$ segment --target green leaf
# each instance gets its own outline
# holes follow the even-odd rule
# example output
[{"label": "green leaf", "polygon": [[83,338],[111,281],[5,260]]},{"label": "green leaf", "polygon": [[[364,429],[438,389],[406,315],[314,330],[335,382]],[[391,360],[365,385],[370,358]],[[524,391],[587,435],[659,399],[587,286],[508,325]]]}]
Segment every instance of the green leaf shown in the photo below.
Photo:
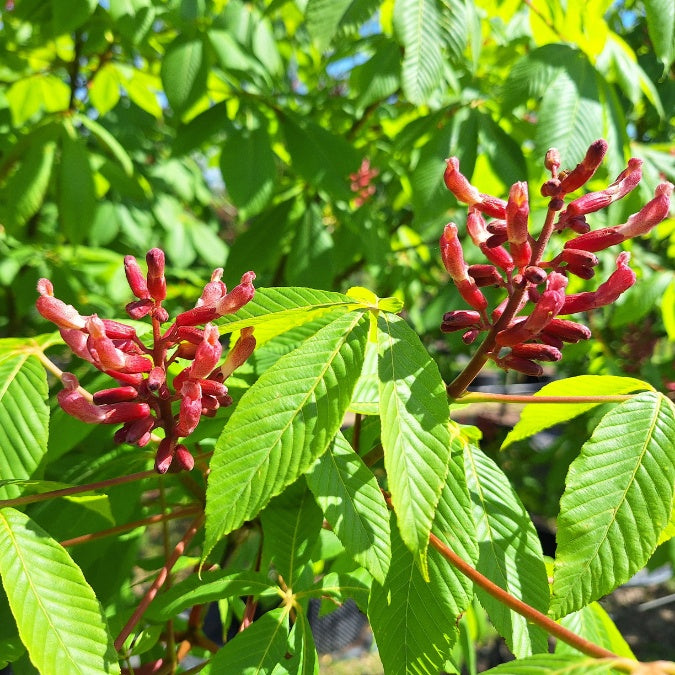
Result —
[{"label": "green leaf", "polygon": [[220,167],[227,191],[233,202],[242,212],[239,216],[243,219],[260,212],[265,206],[273,194],[277,172],[275,158],[271,145],[271,141],[266,129],[262,127],[252,129],[245,129],[238,133],[229,135],[222,148],[220,158]]},{"label": "green leaf", "polygon": [[116,106],[120,98],[120,78],[115,65],[111,63],[107,63],[99,69],[89,87],[89,96],[92,104],[102,117]]},{"label": "green leaf", "polygon": [[329,45],[336,33],[341,20],[353,0],[308,0],[305,12],[307,24],[307,28],[311,36],[319,45],[322,50]]},{"label": "green leaf", "polygon": [[56,145],[52,140],[44,143],[33,142],[22,157],[19,167],[9,178],[2,191],[2,200],[7,205],[2,207],[5,225],[10,233],[14,233],[28,222],[41,208],[48,188],[51,175]]},{"label": "green leaf", "polygon": [[380,314],[378,318],[379,368],[380,384],[380,412],[385,465],[392,502],[403,540],[413,553],[419,554],[423,565],[428,544],[429,533],[448,469],[452,437],[449,421],[449,410],[445,388],[437,367],[415,333],[402,318],[392,315]]},{"label": "green leaf", "polygon": [[[48,390],[45,370],[37,358],[26,352],[16,351],[7,345],[7,340],[0,340],[0,476],[15,479],[29,478],[38,466],[47,450],[49,411],[47,403]],[[0,486],[0,500],[18,496],[21,491],[18,485]]]},{"label": "green leaf", "polygon": [[306,288],[286,287],[282,288],[264,288],[256,289],[254,298],[236,313],[225,317],[218,321],[222,332],[235,331],[247,326],[255,326],[255,335],[258,346],[263,345],[271,339],[295,327],[304,325],[330,313],[345,312],[363,305],[343,294]]},{"label": "green leaf", "polygon": [[616,588],[644,566],[656,547],[661,533],[669,523],[675,484],[675,414],[672,403],[660,393],[644,392],[607,413],[570,467],[560,508],[551,612],[556,617],[565,616]]},{"label": "green leaf", "polygon": [[217,442],[211,462],[211,470],[207,491],[206,552],[210,551],[221,538],[255,515],[276,495],[308,469],[325,450],[339,428],[349,403],[354,385],[362,367],[368,324],[363,311],[355,311],[338,317],[309,338],[297,349],[281,358],[259,378],[241,399]]},{"label": "green leaf", "polygon": [[100,124],[86,115],[77,115],[76,119],[91,132],[92,136],[96,139],[104,151],[117,161],[127,177],[131,177],[134,172],[133,161],[125,149],[112,133]]},{"label": "green leaf", "polygon": [[[473,512],[477,527],[477,538],[480,552],[476,569],[504,590],[543,613],[547,612],[549,601],[549,585],[541,545],[531,519],[507,478],[495,463],[477,447],[467,444],[465,451],[466,477],[473,503]],[[547,633],[495,600],[481,588],[475,587],[478,597],[498,632],[505,638],[510,650],[519,658],[548,650]]]},{"label": "green leaf", "polygon": [[378,35],[373,42],[374,53],[371,58],[363,64],[355,66],[350,73],[350,89],[356,93],[358,106],[365,107],[377,101],[383,101],[396,92],[400,86],[400,47],[392,40]]},{"label": "green leaf", "polygon": [[648,31],[654,53],[667,70],[675,57],[675,5],[668,0],[645,0],[645,5]]},{"label": "green leaf", "polygon": [[42,673],[120,673],[116,654],[100,605],[82,573],[63,548],[25,514],[10,508],[0,509],[0,575],[23,642],[27,648],[32,662]]},{"label": "green leaf", "polygon": [[351,597],[362,611],[367,611],[370,591],[370,576],[360,568],[360,570],[349,574],[330,572],[319,579],[308,589],[304,589],[297,594],[297,598],[312,597],[319,599],[329,597],[340,603]]},{"label": "green leaf", "polygon": [[207,665],[201,672],[210,675],[229,672],[244,675],[252,675],[272,672],[277,664],[285,662],[289,635],[288,608],[279,607],[264,614],[246,629],[227,642],[213,657]]},{"label": "green leaf", "polygon": [[376,343],[369,340],[366,346],[363,369],[355,387],[351,404],[349,409],[352,412],[365,415],[379,415],[379,387],[378,364],[378,348]]},{"label": "green leaf", "polygon": [[[573,613],[561,619],[560,624],[580,636],[620,656],[631,659],[636,659],[631,649],[606,611],[596,601]],[[555,650],[555,654],[572,654],[581,655],[579,651],[558,639]]]},{"label": "green leaf", "polygon": [[427,103],[431,95],[440,84],[443,65],[443,53],[440,27],[441,17],[435,0],[396,0],[394,7],[394,26],[397,37],[404,48],[404,54],[401,70],[403,93],[412,104],[421,105]]},{"label": "green leaf", "polygon": [[351,196],[349,174],[357,170],[359,163],[359,155],[352,145],[342,137],[331,132],[308,120],[283,115],[280,119],[293,169],[306,181],[311,185],[330,194],[332,198],[348,200]]},{"label": "green leaf", "polygon": [[12,119],[16,128],[20,127],[38,112],[43,109],[48,112],[62,112],[68,109],[70,94],[70,89],[66,83],[54,74],[38,74],[14,82],[7,92],[7,97],[12,115]]},{"label": "green leaf", "polygon": [[161,63],[161,78],[165,94],[172,108],[180,115],[188,109],[204,92],[206,87],[207,67],[204,55],[204,45],[201,39],[179,36],[169,45]]},{"label": "green leaf", "polygon": [[313,548],[321,530],[323,522],[323,516],[304,480],[300,479],[271,501],[260,515],[263,531],[263,558],[271,563],[289,588],[295,589],[304,566],[309,562]]},{"label": "green leaf", "polygon": [[321,455],[307,475],[307,482],[331,527],[354,560],[367,569],[377,581],[383,584],[387,573],[391,557],[389,513],[380,489],[373,474],[354,451],[342,434],[338,432],[327,452]]},{"label": "green leaf", "polygon": [[[654,390],[651,385],[635,378],[611,376],[589,376],[585,375],[558,380],[547,384],[534,394],[535,398],[539,396],[597,396],[626,395],[635,391]],[[504,449],[514,442],[526,438],[558,424],[566,422],[602,404],[602,401],[583,403],[534,403],[526,405],[523,409],[519,421],[505,439],[501,449]]]},{"label": "green leaf", "polygon": [[71,32],[86,22],[93,13],[98,4],[98,0],[51,0],[52,9],[53,13],[52,18],[52,24],[55,35]]},{"label": "green leaf", "polygon": [[331,235],[325,223],[320,208],[315,204],[310,204],[306,209],[295,228],[295,234],[285,269],[286,280],[292,285],[302,286],[310,284],[314,286],[326,288],[331,286],[334,275],[334,268],[335,246]]},{"label": "green leaf", "polygon": [[368,614],[385,672],[422,674],[439,673],[457,636],[455,606],[451,590],[437,579],[430,583],[425,580],[414,557],[402,540],[392,517],[392,558],[385,584],[373,583],[370,599]]},{"label": "green leaf", "polygon": [[155,598],[148,608],[145,616],[148,620],[161,623],[170,620],[186,609],[194,606],[232,597],[251,595],[258,597],[271,597],[278,596],[279,590],[277,585],[271,583],[266,574],[251,571],[233,572],[229,570],[205,571],[200,576],[194,574],[173,586],[167,591]]},{"label": "green leaf", "polygon": [[297,675],[318,675],[319,671],[319,661],[310,625],[304,612],[298,614],[289,637],[289,650],[293,657],[284,661],[284,666],[288,672]]},{"label": "green leaf", "polygon": [[613,668],[614,663],[618,666],[617,660],[607,659],[598,659],[586,656],[549,654],[538,654],[527,658],[509,662],[485,671],[485,674],[506,675],[618,675],[625,673],[625,669]]},{"label": "green leaf", "polygon": [[83,142],[78,138],[72,138],[68,133],[64,133],[61,148],[61,160],[59,168],[59,190],[58,194],[59,214],[59,219],[64,233],[73,244],[81,243],[87,236],[93,224],[97,205],[95,185],[88,152]]}]

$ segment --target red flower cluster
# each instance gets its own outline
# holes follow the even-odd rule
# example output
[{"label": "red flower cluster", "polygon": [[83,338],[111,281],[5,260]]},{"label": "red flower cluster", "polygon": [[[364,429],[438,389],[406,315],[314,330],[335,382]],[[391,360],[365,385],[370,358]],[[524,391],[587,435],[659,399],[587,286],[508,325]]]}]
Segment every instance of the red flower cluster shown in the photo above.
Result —
[{"label": "red flower cluster", "polygon": [[354,200],[356,206],[360,207],[375,193],[376,187],[370,182],[379,174],[379,170],[370,166],[370,159],[364,158],[357,172],[349,174],[350,182],[350,189],[357,194]]},{"label": "red flower cluster", "polygon": [[[126,306],[127,313],[134,319],[150,316],[153,329],[153,344],[149,348],[142,342],[132,326],[93,315],[83,316],[73,307],[56,298],[50,281],[42,278],[38,283],[39,296],[35,305],[42,316],[57,325],[63,339],[73,352],[116,380],[118,386],[90,394],[81,388],[76,376],[65,371],[62,376],[63,389],[57,396],[65,412],[82,421],[90,423],[123,424],[114,437],[116,442],[134,444],[142,447],[148,444],[155,429],[163,429],[164,433],[157,450],[155,467],[158,472],[192,470],[195,460],[180,439],[189,436],[196,428],[202,415],[213,416],[219,407],[231,405],[232,401],[224,382],[252,353],[256,344],[252,328],[244,329],[223,363],[219,367],[222,351],[218,327],[210,322],[219,317],[235,312],[253,298],[255,273],[244,274],[239,285],[229,292],[222,280],[222,268],[216,269],[194,308],[178,315],[173,323],[162,333],[161,325],[170,318],[162,303],[166,299],[165,259],[162,249],[154,248],[146,256],[147,274],[143,274],[134,256],[125,256],[124,263],[127,280],[136,299]],[[169,367],[179,359],[191,361],[168,384]]]},{"label": "red flower cluster", "polygon": [[[608,206],[637,187],[641,177],[641,160],[630,159],[626,169],[604,190],[588,193],[565,204],[566,196],[584,185],[595,173],[607,150],[607,142],[599,139],[590,146],[582,162],[570,172],[560,171],[560,155],[554,148],[546,153],[545,164],[552,177],[542,185],[541,195],[551,198],[546,222],[537,240],[530,233],[527,183],[522,182],[512,185],[507,201],[481,193],[460,172],[457,157],[449,158],[444,176],[446,186],[459,200],[468,204],[467,231],[474,244],[479,247],[490,263],[466,266],[456,224],[448,223],[439,241],[444,265],[463,298],[473,309],[446,312],[441,325],[442,332],[464,331],[463,340],[469,345],[484,331],[491,331],[487,355],[501,367],[537,376],[543,372],[537,361],[558,361],[563,344],[590,338],[590,330],[583,325],[557,316],[579,313],[610,304],[635,283],[636,276],[629,266],[630,253],[622,252],[617,258],[615,271],[594,291],[566,295],[569,273],[587,279],[593,277],[599,261],[594,253],[631,238],[645,234],[668,215],[673,185],[665,181],[657,186],[654,198],[623,224],[591,231],[585,216]],[[541,259],[552,232],[568,229],[579,235],[567,241],[559,254],[547,262]],[[507,297],[488,316],[488,303],[480,288],[486,286],[502,287]],[[484,216],[493,218],[488,223]]]}]

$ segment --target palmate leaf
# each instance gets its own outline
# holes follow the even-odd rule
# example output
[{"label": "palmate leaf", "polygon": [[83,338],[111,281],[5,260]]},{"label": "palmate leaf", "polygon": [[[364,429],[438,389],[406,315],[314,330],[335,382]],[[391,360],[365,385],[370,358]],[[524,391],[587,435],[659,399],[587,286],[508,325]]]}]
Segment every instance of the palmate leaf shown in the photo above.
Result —
[{"label": "palmate leaf", "polygon": [[235,314],[225,316],[219,322],[221,332],[235,332],[247,326],[255,326],[255,335],[258,346],[294,327],[310,322],[330,312],[345,312],[364,305],[354,299],[339,293],[306,288],[287,287],[283,288],[257,288],[254,298]]},{"label": "palmate leaf", "polygon": [[[547,612],[549,601],[549,586],[540,542],[531,520],[509,481],[496,464],[476,446],[467,445],[465,452],[465,464],[467,481],[474,505],[473,512],[477,527],[477,537],[480,553],[476,567],[481,573],[506,591],[542,612]],[[530,623],[523,617],[511,611],[480,588],[476,588],[476,593],[495,627],[504,638],[512,652],[519,658],[547,650],[547,634],[535,624]]]},{"label": "palmate leaf", "polygon": [[293,656],[287,659],[282,663],[278,664],[279,670],[279,674],[286,672],[295,675],[318,675],[319,671],[319,661],[310,625],[305,613],[303,612],[298,614],[289,637],[289,651]]},{"label": "palmate leaf", "polygon": [[[47,403],[48,389],[45,370],[36,357],[16,349],[14,341],[0,339],[0,476],[9,479],[25,479],[31,476],[39,464],[47,449],[49,410]],[[20,495],[20,485],[0,485],[0,500]]]},{"label": "palmate leaf", "polygon": [[626,670],[613,667],[618,664],[618,659],[598,659],[582,655],[539,654],[520,660],[512,661],[488,670],[484,674],[507,675],[619,675]]},{"label": "palmate leaf", "polygon": [[367,611],[370,591],[371,580],[367,572],[360,568],[350,574],[330,572],[319,579],[308,589],[302,590],[295,595],[299,599],[305,597],[320,599],[328,597],[340,603],[344,602],[351,598],[364,613]]},{"label": "palmate leaf", "polygon": [[115,651],[100,605],[82,573],[63,548],[25,514],[10,508],[0,509],[0,575],[23,642],[27,647],[31,660],[41,673],[103,674],[120,672]]},{"label": "palmate leaf", "polygon": [[254,516],[275,496],[307,470],[325,450],[340,426],[362,366],[369,321],[362,310],[339,316],[292,352],[282,357],[257,380],[241,399],[218,440],[213,454],[207,491],[206,552],[210,551],[220,538]]},{"label": "palmate leaf", "polygon": [[368,570],[377,581],[383,584],[387,573],[391,556],[389,518],[389,512],[375,477],[351,447],[342,434],[338,432],[327,452],[321,455],[307,475],[308,484],[333,530],[354,560]]},{"label": "palmate leaf", "polygon": [[440,26],[441,20],[439,9],[436,0],[396,0],[394,7],[394,27],[398,38],[405,50],[401,72],[403,92],[408,100],[414,104],[424,104],[440,83],[443,64],[443,45]]},{"label": "palmate leaf", "polygon": [[556,617],[565,616],[607,593],[626,581],[645,564],[655,549],[661,533],[667,526],[670,518],[675,484],[675,414],[672,403],[660,393],[644,392],[617,407],[605,415],[589,440],[570,466],[560,507],[551,612]]},{"label": "palmate leaf", "polygon": [[272,673],[278,663],[284,663],[288,645],[289,631],[288,608],[279,607],[264,614],[245,630],[226,643],[216,654],[201,672],[211,675],[217,675],[221,673],[235,673],[246,675]]},{"label": "palmate leaf", "polygon": [[[507,436],[502,445],[502,450],[512,443],[528,437],[561,423],[566,422],[603,403],[599,401],[584,403],[534,403],[525,406],[517,423]],[[611,376],[588,376],[584,375],[555,381],[546,385],[534,394],[535,398],[539,396],[594,396],[623,395],[642,390],[653,390],[652,385],[635,378]]]},{"label": "palmate leaf", "polygon": [[419,555],[423,566],[431,527],[448,470],[452,438],[446,390],[437,367],[420,341],[418,336],[402,318],[382,313],[378,318],[379,370],[380,386],[379,392],[385,467],[387,471],[388,485],[402,538],[411,551]]}]

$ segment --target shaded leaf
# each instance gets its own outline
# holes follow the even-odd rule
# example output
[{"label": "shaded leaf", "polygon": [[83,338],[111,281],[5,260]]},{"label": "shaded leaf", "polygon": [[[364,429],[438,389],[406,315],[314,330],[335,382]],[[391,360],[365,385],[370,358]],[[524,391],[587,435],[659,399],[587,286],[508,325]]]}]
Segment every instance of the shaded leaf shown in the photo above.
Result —
[{"label": "shaded leaf", "polygon": [[655,54],[667,70],[675,57],[675,5],[668,0],[645,0],[645,6],[649,35]]},{"label": "shaded leaf", "polygon": [[[477,447],[468,444],[465,450],[465,464],[468,487],[473,501],[473,512],[477,527],[477,537],[480,554],[475,568],[504,590],[543,613],[547,612],[549,601],[549,585],[542,550],[534,525],[508,479],[494,462]],[[496,629],[506,640],[508,646],[517,658],[548,650],[548,635],[540,628],[495,600],[481,588],[476,587],[476,592]]]},{"label": "shaded leaf", "polygon": [[307,476],[307,482],[332,529],[342,542],[346,550],[357,562],[368,570],[377,581],[384,583],[391,556],[389,520],[389,512],[375,477],[339,431],[328,449],[316,462]]},{"label": "shaded leaf", "polygon": [[120,673],[116,654],[100,605],[82,573],[64,549],[26,515],[10,508],[0,509],[0,575],[23,642],[27,648],[32,661],[42,673]]},{"label": "shaded leaf", "polygon": [[318,675],[319,671],[319,661],[312,633],[311,627],[306,615],[303,611],[298,616],[289,635],[289,650],[293,657],[284,661],[283,666],[287,672],[296,675]]},{"label": "shaded leaf", "polygon": [[210,551],[220,538],[257,514],[270,500],[309,468],[318,456],[324,452],[340,426],[362,366],[368,327],[368,322],[362,310],[339,316],[295,350],[281,358],[259,378],[241,399],[217,442],[211,462],[211,470],[207,491],[206,552]]},{"label": "shaded leaf", "polygon": [[618,659],[597,659],[589,656],[546,654],[538,654],[524,659],[509,662],[485,671],[486,674],[521,675],[618,675],[625,672],[625,669],[613,668],[614,663],[618,666]]},{"label": "shaded leaf", "polygon": [[[549,383],[536,392],[533,396],[592,396],[623,395],[642,390],[653,390],[652,386],[645,382],[634,378],[611,376],[589,376],[583,375],[559,380]],[[519,420],[502,445],[502,450],[514,442],[533,435],[556,425],[570,420],[602,404],[602,401],[583,403],[535,403],[526,405],[523,409]]]},{"label": "shaded leaf", "polygon": [[205,91],[207,72],[204,51],[204,45],[201,39],[178,36],[168,47],[161,63],[161,77],[163,88],[170,105],[179,115],[186,111]]},{"label": "shaded leaf", "polygon": [[644,392],[615,408],[604,416],[580,454],[570,465],[560,509],[551,612],[556,617],[565,616],[616,588],[643,567],[655,549],[661,533],[667,526],[670,518],[675,486],[675,416],[672,403],[662,395],[654,392]]},{"label": "shaded leaf", "polygon": [[406,545],[424,561],[430,530],[448,470],[451,443],[453,436],[449,423],[449,410],[445,388],[437,366],[420,341],[418,336],[403,319],[394,315],[379,314],[378,321],[379,365],[380,386],[379,392],[385,467],[387,471],[388,485],[402,538]]}]

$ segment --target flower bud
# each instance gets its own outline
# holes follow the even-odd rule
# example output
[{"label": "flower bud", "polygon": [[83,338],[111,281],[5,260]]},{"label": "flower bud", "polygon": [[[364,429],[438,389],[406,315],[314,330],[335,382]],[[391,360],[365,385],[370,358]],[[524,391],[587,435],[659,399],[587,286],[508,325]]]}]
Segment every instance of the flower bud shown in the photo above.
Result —
[{"label": "flower bud", "polygon": [[595,268],[582,265],[568,264],[566,268],[565,268],[567,272],[575,275],[585,280],[589,280],[595,276]]},{"label": "flower bud", "polygon": [[467,278],[467,266],[464,260],[462,247],[457,234],[457,226],[451,222],[446,225],[440,240],[440,245],[441,257],[446,270],[455,282],[463,280]]},{"label": "flower bud", "polygon": [[182,470],[191,471],[194,467],[194,458],[184,444],[178,444],[175,449],[173,464],[177,465],[178,470]]},{"label": "flower bud", "polygon": [[127,422],[147,418],[151,412],[149,405],[147,403],[129,402],[122,402],[113,404],[106,404],[98,406],[104,413],[105,417],[102,421],[108,424],[116,424],[122,422]]},{"label": "flower bud", "polygon": [[204,324],[213,320],[221,316],[215,306],[210,307],[205,305],[203,305],[186,311],[176,316],[176,325],[180,327],[185,326],[195,326]]},{"label": "flower bud", "polygon": [[542,196],[547,197],[557,197],[560,191],[560,180],[556,178],[547,181],[543,183],[540,192]]},{"label": "flower bud", "polygon": [[544,361],[553,362],[558,361],[562,358],[562,354],[558,348],[545,344],[530,343],[514,345],[511,350],[511,354],[515,356],[538,361]]},{"label": "flower bud", "polygon": [[444,314],[441,326],[441,331],[447,333],[465,329],[466,328],[479,325],[481,321],[481,317],[479,312],[472,310],[455,310]]},{"label": "flower bud", "polygon": [[662,221],[668,216],[670,209],[670,201],[673,190],[673,185],[668,182],[663,182],[656,187],[655,194],[655,198],[650,201],[637,213],[630,216],[625,224],[620,225],[615,229],[625,237],[628,238],[646,234],[655,226]]},{"label": "flower bud", "polygon": [[547,280],[547,274],[545,270],[537,266],[530,265],[524,269],[523,274],[526,280],[533,284],[538,285],[542,283]]},{"label": "flower bud", "polygon": [[166,372],[164,368],[160,366],[154,366],[150,371],[148,375],[147,382],[147,386],[149,391],[154,392],[160,389],[161,386],[165,384],[166,380]]},{"label": "flower bud", "polygon": [[190,369],[190,377],[196,379],[201,379],[207,377],[215,368],[222,354],[222,346],[219,341],[219,330],[214,324],[208,323],[204,329],[204,336],[202,341],[197,347],[193,363]]},{"label": "flower bud", "polygon": [[498,365],[506,370],[514,370],[533,377],[540,377],[543,373],[543,369],[540,365],[529,359],[510,354],[505,357],[500,359],[497,361]]},{"label": "flower bud", "polygon": [[469,345],[473,343],[477,338],[480,333],[480,329],[471,329],[463,334],[462,339],[465,345]]},{"label": "flower bud", "polygon": [[561,165],[561,159],[559,151],[555,148],[550,148],[546,153],[544,161],[544,165],[547,170],[555,175],[560,167]]},{"label": "flower bud", "polygon": [[455,196],[460,201],[470,205],[474,204],[479,201],[481,197],[479,192],[459,170],[459,159],[456,157],[450,157],[446,162],[446,168],[444,174],[444,181],[447,187]]},{"label": "flower bud", "polygon": [[567,194],[576,190],[588,181],[592,176],[600,165],[608,148],[607,141],[600,139],[593,142],[589,147],[583,160],[561,180],[560,188],[562,193]]},{"label": "flower bud", "polygon": [[227,379],[231,374],[247,360],[254,350],[256,345],[256,340],[253,334],[255,328],[251,327],[247,327],[242,330],[239,338],[228,354],[227,357],[220,370],[223,379]]},{"label": "flower bud", "polygon": [[57,325],[59,328],[74,329],[83,329],[85,325],[85,317],[81,316],[77,310],[72,305],[68,305],[53,296],[53,286],[49,280],[45,279],[40,279],[37,286],[40,296],[36,302],[36,307],[39,313],[46,319]]},{"label": "flower bud", "polygon": [[498,332],[495,339],[497,346],[504,347],[510,347],[533,338],[536,335],[525,325],[528,317],[520,317],[505,329]]},{"label": "flower bud", "polygon": [[138,397],[138,390],[132,386],[124,386],[101,390],[93,394],[93,400],[95,404],[108,404],[132,401]]},{"label": "flower bud", "polygon": [[129,285],[134,295],[140,299],[148,299],[150,296],[145,278],[134,256],[128,255],[124,257],[124,264],[125,274]]},{"label": "flower bud", "polygon": [[[508,272],[514,269],[513,259],[508,251],[500,245],[490,247],[487,242],[491,239],[487,226],[483,217],[478,210],[470,207],[467,218],[467,231],[474,244],[477,245],[488,260],[498,267]],[[506,232],[506,226],[503,222],[503,231]]]},{"label": "flower bud", "polygon": [[527,183],[523,182],[518,182],[511,186],[505,215],[508,240],[510,244],[516,243],[519,244],[525,243],[528,239],[528,226],[529,208]]},{"label": "flower bud", "polygon": [[581,340],[590,339],[591,333],[589,328],[581,324],[569,320],[554,318],[546,327],[546,332],[561,339],[562,341],[570,343],[577,343]]},{"label": "flower bud", "polygon": [[125,423],[115,434],[114,441],[118,443],[136,444],[142,447],[148,443],[150,439],[151,432],[157,422],[151,415],[134,421]]},{"label": "flower bud", "polygon": [[476,264],[468,267],[467,273],[475,282],[478,287],[493,286],[497,287],[503,285],[504,281],[502,277],[494,265]]},{"label": "flower bud", "polygon": [[559,312],[565,300],[565,289],[567,285],[567,278],[562,274],[555,272],[551,272],[548,277],[546,290],[542,293],[540,298],[529,317],[526,320],[525,326],[535,335],[545,327]]},{"label": "flower bud", "polygon": [[222,316],[233,313],[239,310],[253,298],[255,290],[252,282],[256,277],[255,272],[249,271],[242,276],[240,284],[224,297],[219,300],[216,305],[218,316]]},{"label": "flower bud", "polygon": [[210,307],[215,306],[216,302],[227,294],[227,286],[221,281],[223,272],[223,268],[216,268],[212,274],[210,282],[206,284],[200,297],[196,304],[197,307],[204,306]]},{"label": "flower bud", "polygon": [[180,391],[181,401],[179,411],[179,420],[175,430],[177,436],[185,437],[190,435],[194,431],[198,424],[201,416],[202,408],[201,400],[202,394],[201,386],[197,381],[188,379],[183,384]]},{"label": "flower bud", "polygon": [[203,396],[211,396],[218,399],[221,398],[227,394],[228,390],[225,384],[214,379],[209,378],[200,380],[200,384]]},{"label": "flower bud", "polygon": [[87,399],[79,389],[79,382],[76,376],[68,372],[64,372],[61,377],[64,389],[58,392],[57,399],[61,408],[69,415],[85,423],[102,423],[105,419],[105,411]]},{"label": "flower bud", "polygon": [[126,305],[125,310],[131,319],[138,320],[148,315],[152,310],[154,306],[154,302],[150,299],[142,299],[140,300],[132,301]]},{"label": "flower bud", "polygon": [[146,261],[148,266],[147,283],[149,294],[155,301],[160,302],[166,298],[166,280],[164,275],[165,269],[165,256],[163,251],[158,248],[152,248],[146,255]]},{"label": "flower bud", "polygon": [[598,265],[599,261],[597,257],[591,252],[586,250],[573,248],[569,247],[565,247],[559,256],[562,262],[577,266],[581,265],[591,267]]},{"label": "flower bud", "polygon": [[592,231],[565,242],[564,247],[566,249],[584,250],[590,252],[595,252],[607,249],[612,246],[625,240],[627,237],[622,234],[617,226],[614,226]]},{"label": "flower bud", "polygon": [[108,369],[121,371],[125,370],[126,361],[125,354],[115,346],[112,340],[106,335],[105,326],[99,317],[93,314],[86,321],[86,329],[89,334],[89,338],[87,342],[88,349],[95,361],[95,365],[99,366],[102,369]]},{"label": "flower bud", "polygon": [[106,335],[112,339],[123,339],[130,340],[136,338],[136,330],[131,326],[112,320],[106,319],[102,319]]},{"label": "flower bud", "polygon": [[155,469],[158,473],[163,474],[167,472],[172,462],[174,454],[173,440],[170,438],[165,438],[160,441],[156,455],[155,462]]}]

